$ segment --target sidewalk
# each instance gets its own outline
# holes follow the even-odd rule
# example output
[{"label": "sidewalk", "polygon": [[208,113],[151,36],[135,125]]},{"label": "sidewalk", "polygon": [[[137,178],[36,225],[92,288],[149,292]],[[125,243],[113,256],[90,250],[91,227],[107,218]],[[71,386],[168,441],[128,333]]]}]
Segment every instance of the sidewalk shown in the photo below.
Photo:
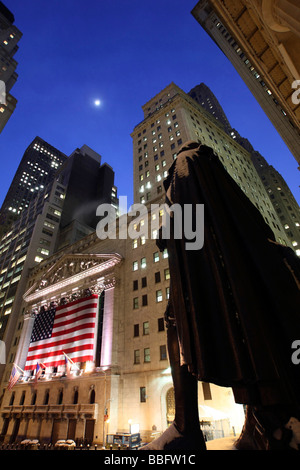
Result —
[{"label": "sidewalk", "polygon": [[207,450],[235,450],[233,446],[234,446],[234,442],[237,440],[237,436],[233,437],[229,437],[218,439],[207,441],[206,444]]}]

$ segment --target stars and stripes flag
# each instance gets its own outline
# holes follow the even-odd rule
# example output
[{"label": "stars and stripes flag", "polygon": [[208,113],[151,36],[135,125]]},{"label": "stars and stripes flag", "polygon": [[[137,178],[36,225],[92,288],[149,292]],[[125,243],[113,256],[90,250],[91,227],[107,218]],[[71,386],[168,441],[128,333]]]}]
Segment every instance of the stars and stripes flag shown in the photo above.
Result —
[{"label": "stars and stripes flag", "polygon": [[98,312],[98,295],[91,295],[91,296],[74,301],[67,304],[50,309],[40,313],[36,317],[33,328],[27,357],[25,365],[25,370],[32,370],[36,367],[36,363],[42,362],[45,367],[57,366],[66,364],[65,359],[65,353],[74,363],[79,362],[93,361],[94,359],[97,330]]},{"label": "stars and stripes flag", "polygon": [[71,369],[71,362],[69,358],[64,353],[65,359],[66,373],[67,377],[70,377]]},{"label": "stars and stripes flag", "polygon": [[35,382],[37,382],[39,378],[42,373],[43,367],[45,367],[43,363],[39,364],[38,362],[36,365],[36,366]]},{"label": "stars and stripes flag", "polygon": [[15,384],[16,384],[18,380],[21,375],[21,374],[17,367],[14,365],[12,370],[10,378],[8,384],[7,389],[10,390],[12,389]]}]

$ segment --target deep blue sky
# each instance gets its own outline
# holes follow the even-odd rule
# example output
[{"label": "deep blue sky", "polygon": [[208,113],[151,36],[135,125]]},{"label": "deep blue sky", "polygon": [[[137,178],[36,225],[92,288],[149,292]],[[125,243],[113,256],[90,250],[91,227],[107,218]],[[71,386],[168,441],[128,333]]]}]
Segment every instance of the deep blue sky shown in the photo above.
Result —
[{"label": "deep blue sky", "polygon": [[[15,15],[15,24],[23,33],[16,56],[19,78],[11,93],[19,100],[15,112],[0,136],[1,169],[0,176],[0,206],[26,148],[37,135],[68,155],[76,148],[86,144],[102,155],[102,161],[110,164],[115,171],[119,195],[128,195],[129,204],[132,200],[133,186],[132,141],[130,135],[133,129],[143,118],[141,106],[172,81],[187,92],[202,81],[214,92],[233,126],[283,175],[299,204],[299,174],[296,161],[231,64],[203,30],[190,13],[198,0],[52,0],[47,2],[39,0],[7,0],[3,2]],[[100,108],[93,105],[94,99],[101,99]]]}]

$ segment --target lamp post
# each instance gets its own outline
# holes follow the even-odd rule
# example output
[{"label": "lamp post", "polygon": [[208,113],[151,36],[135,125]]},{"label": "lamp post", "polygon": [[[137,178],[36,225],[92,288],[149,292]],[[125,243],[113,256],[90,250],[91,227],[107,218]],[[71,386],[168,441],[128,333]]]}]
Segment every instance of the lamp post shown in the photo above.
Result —
[{"label": "lamp post", "polygon": [[106,436],[105,429],[105,423],[107,423],[108,424],[110,420],[108,419],[108,415],[107,404],[109,401],[113,401],[111,399],[107,399],[105,402],[104,407],[103,426],[103,449],[105,449],[105,440]]},{"label": "lamp post", "polygon": [[106,373],[109,369],[107,368],[105,369],[101,369],[100,372],[102,372],[104,375],[104,399],[103,418],[103,444],[102,448],[105,449],[105,425],[106,421],[108,424],[109,420],[106,418],[108,417],[107,408],[107,403],[112,400],[106,398],[107,392],[107,388]]}]

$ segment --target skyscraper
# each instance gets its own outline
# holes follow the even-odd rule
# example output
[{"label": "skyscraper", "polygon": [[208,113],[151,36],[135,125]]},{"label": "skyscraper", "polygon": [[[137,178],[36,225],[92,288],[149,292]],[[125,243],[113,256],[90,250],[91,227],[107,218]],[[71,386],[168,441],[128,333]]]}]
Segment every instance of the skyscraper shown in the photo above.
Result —
[{"label": "skyscraper", "polygon": [[[250,153],[235,140],[216,117],[217,104],[210,100],[216,115],[212,114],[172,82],[143,106],[144,120],[132,131],[134,159],[134,202],[144,202],[148,209],[133,219],[127,214],[127,228],[132,230],[131,236],[99,239],[95,231],[53,253],[30,270],[14,324],[15,330],[1,386],[5,390],[14,361],[25,371],[12,391],[5,391],[1,407],[2,439],[6,442],[16,442],[30,436],[39,439],[41,445],[61,439],[72,439],[96,444],[105,443],[105,435],[121,432],[128,440],[129,422],[138,425],[142,439],[148,442],[154,434],[164,431],[174,418],[174,389],[168,361],[167,344],[164,317],[170,293],[170,274],[167,250],[160,252],[156,244],[154,228],[165,206],[160,205],[165,199],[163,181],[181,146],[187,140],[197,140],[212,147],[228,171],[250,199],[259,209],[279,240],[288,242],[285,232],[279,225],[279,220],[252,162]],[[30,348],[37,351],[41,345],[30,344],[35,323],[41,313],[54,302],[59,308],[59,319],[65,320],[61,314],[61,304],[69,299],[66,309],[72,308],[74,299],[83,299],[87,288],[97,296],[100,308],[88,334],[98,337],[91,345],[94,356],[89,362],[76,358],[68,376],[63,353],[69,354],[77,353],[80,339],[68,331],[70,353],[58,345],[56,352],[60,357],[54,360],[52,352],[44,351],[39,359],[45,362],[42,375],[37,378],[34,363],[25,369]],[[230,435],[233,426],[238,434],[244,422],[243,406],[235,404],[231,389],[198,382],[200,420],[206,422],[203,431],[208,439]],[[99,157],[82,148],[75,151],[59,172],[67,196],[68,186],[75,200],[77,183],[68,176],[68,163],[79,177],[76,168],[87,152],[99,164]],[[64,216],[65,204],[61,211],[59,224],[63,233],[72,225]],[[94,161],[85,165],[88,173],[94,166]],[[147,225],[148,236],[140,235]],[[73,213],[70,206],[65,216]],[[86,183],[77,189],[83,192]],[[30,386],[35,383],[34,396]],[[81,218],[82,228],[87,221]],[[152,203],[157,207],[150,211]],[[51,217],[46,224],[54,222]],[[89,188],[89,197],[94,197]]]},{"label": "skyscraper", "polygon": [[61,217],[59,235],[57,241],[57,249],[61,249],[66,246],[73,243],[87,234],[93,232],[96,228],[99,218],[96,214],[97,208],[100,204],[108,204],[113,206],[116,211],[118,210],[117,188],[114,184],[115,175],[113,169],[106,163],[101,164],[101,155],[97,153],[86,145],[83,145],[80,149],[76,149],[69,157],[58,172],[57,177],[63,184],[66,188],[66,194],[63,211]]},{"label": "skyscraper", "polygon": [[[253,165],[250,153],[236,141],[237,133],[230,129],[230,125],[220,105],[207,87],[200,87],[202,96],[199,103],[189,95],[198,96],[195,89],[188,94],[172,83],[142,107],[144,112],[144,120],[136,126],[132,134],[134,151],[134,202],[149,203],[155,200],[162,200],[163,194],[163,181],[167,174],[167,170],[175,159],[179,148],[186,140],[195,140],[212,147],[228,172],[252,202],[260,211],[265,220],[273,231],[275,237],[279,242],[292,246],[290,241],[281,225],[277,214],[269,199],[268,195]],[[202,101],[209,110],[204,109]],[[214,109],[215,114],[211,114]]]},{"label": "skyscraper", "polygon": [[39,192],[44,190],[47,185],[53,181],[55,173],[68,158],[64,154],[37,136],[26,150],[21,160],[12,182],[0,210],[0,215],[1,235],[9,228],[10,223],[18,218],[22,211],[28,207],[30,202],[37,196]]},{"label": "skyscraper", "polygon": [[18,77],[16,71],[17,63],[14,57],[18,49],[18,43],[22,36],[22,34],[14,24],[14,16],[1,1],[0,4],[0,80],[4,82],[6,90],[6,97],[2,96],[0,102],[0,133],[1,133],[16,107],[17,101],[10,93],[10,92]]},{"label": "skyscraper", "polygon": [[[38,137],[26,151],[14,180],[16,198],[24,195],[28,197],[23,209],[19,211],[18,216],[0,242],[0,339],[4,340],[8,350],[10,346],[16,319],[19,315],[19,309],[27,280],[27,276],[30,269],[38,265],[57,251],[61,251],[73,243],[83,238],[88,234],[94,232],[97,223],[96,212],[97,206],[102,203],[113,204],[117,211],[117,189],[114,185],[114,171],[106,164],[101,165],[101,156],[85,145],[80,149],[75,150],[68,158]],[[64,160],[65,164],[61,166]]]},{"label": "skyscraper", "polygon": [[190,90],[189,95],[208,111],[215,119],[222,123],[227,134],[247,151],[251,155],[251,159],[260,179],[265,187],[270,202],[277,214],[282,231],[285,232],[298,256],[300,256],[300,209],[298,204],[282,176],[273,168],[259,152],[255,150],[247,138],[241,136],[237,130],[232,128],[222,108],[217,99],[210,89],[205,84],[201,84]]},{"label": "skyscraper", "polygon": [[259,152],[252,152],[252,161],[266,189],[272,204],[280,220],[281,224],[297,255],[300,257],[300,208],[283,177],[279,174],[273,166],[269,165]]},{"label": "skyscraper", "polygon": [[217,120],[220,122],[226,132],[230,135],[232,128],[228,119],[224,112],[222,107],[216,97],[209,88],[203,82],[192,89],[188,94],[190,96]]},{"label": "skyscraper", "polygon": [[298,100],[293,100],[294,89],[293,85],[294,81],[299,79],[299,46],[300,42],[299,5],[292,1],[273,1],[263,2],[256,0],[247,1],[243,0],[220,2],[216,0],[201,0],[193,7],[192,14],[202,27],[228,58],[252,93],[300,165],[300,106]]}]

